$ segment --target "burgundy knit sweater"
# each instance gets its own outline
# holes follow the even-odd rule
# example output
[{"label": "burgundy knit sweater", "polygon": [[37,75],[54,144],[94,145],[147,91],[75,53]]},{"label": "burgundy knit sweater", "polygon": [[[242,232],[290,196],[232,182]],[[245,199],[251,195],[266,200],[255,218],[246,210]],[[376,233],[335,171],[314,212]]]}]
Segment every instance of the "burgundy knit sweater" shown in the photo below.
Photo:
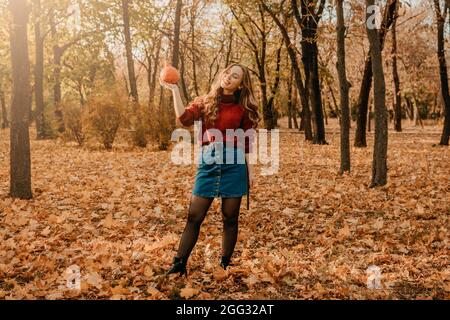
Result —
[{"label": "burgundy knit sweater", "polygon": [[218,116],[214,123],[211,123],[205,120],[198,103],[192,102],[186,107],[184,113],[179,118],[180,122],[187,127],[194,125],[194,121],[202,121],[202,146],[216,140],[212,134],[204,133],[213,128],[220,130],[222,133],[224,143],[231,143],[226,136],[226,129],[235,129],[242,128],[246,134],[243,147],[237,137],[234,137],[232,142],[234,146],[245,149],[245,153],[249,153],[253,152],[253,146],[255,134],[255,131],[251,130],[247,131],[253,127],[253,121],[249,118],[248,111],[235,101],[235,97],[233,94],[229,95],[222,94],[220,104],[219,102]]}]

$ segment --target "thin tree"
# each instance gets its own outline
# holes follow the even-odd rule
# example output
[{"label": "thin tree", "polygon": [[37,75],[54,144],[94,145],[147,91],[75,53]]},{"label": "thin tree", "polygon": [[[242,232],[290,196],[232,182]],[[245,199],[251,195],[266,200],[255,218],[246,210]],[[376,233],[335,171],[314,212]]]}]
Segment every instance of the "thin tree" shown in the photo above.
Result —
[{"label": "thin tree", "polygon": [[175,19],[174,30],[174,40],[173,44],[172,61],[172,66],[176,68],[178,68],[179,63],[180,59],[179,57],[180,53],[180,38],[181,20],[182,0],[177,0],[176,5]]},{"label": "thin tree", "polygon": [[345,29],[343,5],[343,0],[337,0],[336,4],[337,18],[337,65],[336,65],[338,72],[340,87],[340,107],[341,111],[340,122],[340,136],[341,159],[340,172],[341,174],[346,171],[350,171],[350,143],[349,138],[350,122],[349,99],[349,88],[350,86],[346,74],[345,40]]},{"label": "thin tree", "polygon": [[449,145],[450,131],[450,100],[448,78],[445,51],[444,28],[449,8],[449,2],[450,1],[446,0],[444,6],[444,10],[442,13],[440,7],[439,0],[434,0],[434,5],[437,22],[437,35],[438,47],[437,54],[439,62],[439,67],[441,90],[445,108],[445,114],[443,131],[441,137],[439,145]]},{"label": "thin tree", "polygon": [[[291,63],[291,65],[294,71],[294,75],[295,83],[297,87],[301,100],[303,110],[302,112],[304,119],[305,140],[312,141],[313,139],[311,125],[311,119],[310,114],[309,103],[306,90],[303,81],[298,61],[297,60],[297,52],[294,48],[295,46],[290,39],[288,31],[286,27],[286,20],[282,23],[275,12],[265,2],[265,0],[259,0],[262,6],[270,15],[278,27],[282,35]],[[282,9],[285,1],[281,1],[280,8]]]},{"label": "thin tree", "polygon": [[134,102],[139,102],[138,92],[134,66],[134,62],[132,52],[132,44],[130,28],[130,22],[129,5],[132,0],[122,0],[122,12],[124,25],[124,29],[125,45],[127,62],[129,82],[130,86],[130,93],[132,98]]},{"label": "thin tree", "polygon": [[[55,6],[50,6],[48,15],[52,40],[53,44],[53,79],[54,83],[53,92],[53,101],[55,110],[54,113],[57,123],[57,130],[61,133],[65,131],[65,126],[63,116],[63,110],[61,109],[62,91],[62,84],[61,75],[63,66],[62,62],[64,54],[73,46],[79,42],[85,35],[81,34],[62,45],[59,44],[59,37],[57,27],[64,20],[74,13],[72,12],[62,16],[55,14]],[[41,36],[45,37],[47,33],[45,33]],[[45,41],[41,39],[37,41]]]},{"label": "thin tree", "polygon": [[380,35],[375,25],[371,22],[373,17],[370,8],[374,8],[374,0],[366,0],[366,4],[367,8],[366,12],[366,29],[369,41],[373,75],[374,95],[375,117],[375,139],[373,155],[372,172],[372,181],[370,187],[381,186],[387,184],[387,146],[388,142],[387,113],[385,102],[385,81],[382,60],[382,51],[380,39]]},{"label": "thin tree", "polygon": [[34,5],[35,31],[35,64],[34,73],[35,89],[34,87],[36,109],[35,110],[36,127],[37,135],[37,139],[44,139],[48,137],[45,131],[46,123],[45,125],[44,104],[44,47],[45,35],[42,34],[42,25],[41,21],[42,19],[41,0],[34,0],[33,5]]},{"label": "thin tree", "polygon": [[7,114],[5,98],[5,94],[1,86],[1,82],[0,84],[0,102],[2,119],[1,128],[4,129],[9,127],[8,114]]},{"label": "thin tree", "polygon": [[310,100],[313,113],[314,134],[313,141],[314,144],[327,144],[325,137],[325,129],[320,80],[319,74],[318,51],[317,39],[318,33],[318,25],[321,19],[326,0],[301,0],[299,9],[297,0],[291,0],[291,5],[293,12],[302,34],[301,44],[302,54],[302,59],[305,72],[305,89]]},{"label": "thin tree", "polygon": [[287,111],[288,119],[288,128],[291,129],[292,127],[292,121],[296,122],[296,117],[295,113],[292,112],[293,106],[292,88],[293,80],[293,70],[291,66],[289,76],[286,84],[287,86],[287,97],[288,107]]},{"label": "thin tree", "polygon": [[392,68],[394,84],[395,95],[394,114],[394,127],[395,131],[400,132],[402,131],[401,121],[402,117],[401,98],[401,93],[400,82],[397,64],[397,29],[396,27],[398,15],[398,8],[400,4],[399,1],[396,5],[395,10],[394,17],[392,25]]},{"label": "thin tree", "polygon": [[10,156],[10,196],[15,198],[26,199],[32,199],[31,182],[31,163],[29,135],[29,112],[31,105],[30,69],[28,53],[28,43],[27,26],[30,12],[30,8],[25,0],[9,0],[9,6],[12,16],[12,22],[10,34],[12,77],[13,81],[11,112]]},{"label": "thin tree", "polygon": [[[201,7],[199,7],[200,1],[198,0],[194,0],[188,12],[188,19],[190,27],[190,33],[189,31],[191,44],[192,48],[196,47],[196,35],[197,35],[196,31],[197,20],[203,9],[207,5],[204,2]],[[200,95],[199,91],[199,86],[197,76],[197,64],[199,61],[192,56],[191,62],[192,64],[192,76],[194,91],[196,96]],[[186,89],[185,95],[188,101],[190,99],[189,94],[188,94]],[[185,88],[185,81],[183,81],[182,84]],[[181,62],[184,62],[183,56]]]},{"label": "thin tree", "polygon": [[[366,136],[366,130],[368,119],[368,111],[369,97],[371,89],[373,72],[372,69],[371,54],[369,54],[365,62],[363,77],[361,83],[358,101],[357,110],[356,127],[354,145],[356,147],[367,147]],[[391,25],[392,24],[397,0],[388,0],[384,12],[378,37],[380,42],[381,50],[383,49],[385,36]]]},{"label": "thin tree", "polygon": [[183,47],[180,47],[180,82],[183,95],[182,96],[183,101],[191,101],[191,96],[189,92],[186,78],[186,56],[185,51]]}]

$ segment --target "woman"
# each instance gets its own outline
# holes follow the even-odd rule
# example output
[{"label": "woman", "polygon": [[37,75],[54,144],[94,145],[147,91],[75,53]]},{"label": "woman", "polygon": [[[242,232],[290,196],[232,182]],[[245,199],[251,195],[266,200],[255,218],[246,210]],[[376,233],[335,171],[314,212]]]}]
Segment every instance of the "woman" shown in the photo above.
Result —
[{"label": "woman", "polygon": [[[210,153],[209,161],[200,160],[192,193],[187,222],[181,238],[177,254],[170,269],[165,274],[177,273],[187,275],[186,266],[189,256],[197,241],[201,225],[214,198],[218,197],[222,198],[223,230],[222,257],[220,264],[224,270],[230,263],[237,239],[238,231],[238,220],[242,196],[248,194],[249,187],[253,187],[254,177],[252,164],[248,163],[248,155],[252,150],[253,137],[244,140],[244,146],[235,139],[229,139],[226,135],[226,129],[236,129],[241,128],[246,132],[255,132],[251,128],[256,128],[259,118],[249,72],[247,68],[239,64],[232,64],[222,71],[217,79],[213,84],[209,93],[201,97],[197,97],[185,110],[183,106],[178,86],[161,81],[161,85],[172,90],[177,123],[187,127],[193,125],[195,121],[202,121],[201,158]],[[222,140],[217,141],[216,136],[211,137],[209,129],[221,130]],[[232,163],[227,162],[227,152],[233,154]],[[240,155],[242,160],[245,151],[245,162],[236,160]]]}]

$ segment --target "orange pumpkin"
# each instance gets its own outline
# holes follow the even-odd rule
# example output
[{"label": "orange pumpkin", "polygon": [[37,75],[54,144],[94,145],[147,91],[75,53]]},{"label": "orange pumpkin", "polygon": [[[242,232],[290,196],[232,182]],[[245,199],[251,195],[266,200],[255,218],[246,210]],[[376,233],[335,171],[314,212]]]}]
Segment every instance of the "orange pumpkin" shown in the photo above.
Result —
[{"label": "orange pumpkin", "polygon": [[160,77],[162,81],[172,84],[176,84],[180,79],[180,75],[177,69],[172,66],[168,63],[166,61],[165,66],[161,71],[160,76]]}]

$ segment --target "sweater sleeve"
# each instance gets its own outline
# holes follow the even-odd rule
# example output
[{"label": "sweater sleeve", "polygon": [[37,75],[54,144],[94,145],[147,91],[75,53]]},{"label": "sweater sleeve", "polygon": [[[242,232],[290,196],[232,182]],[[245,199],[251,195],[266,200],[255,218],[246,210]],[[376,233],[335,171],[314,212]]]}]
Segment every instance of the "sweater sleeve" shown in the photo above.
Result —
[{"label": "sweater sleeve", "polygon": [[[245,138],[245,153],[253,153],[255,136],[257,130],[253,128],[253,122],[249,117],[248,111],[246,110],[245,109],[243,116],[242,129],[244,130]],[[254,130],[249,130],[252,129]]]},{"label": "sweater sleeve", "polygon": [[189,104],[185,109],[183,114],[179,117],[180,122],[185,126],[188,127],[193,125],[195,121],[199,120],[201,117],[201,112],[200,105],[199,103],[194,101]]}]

